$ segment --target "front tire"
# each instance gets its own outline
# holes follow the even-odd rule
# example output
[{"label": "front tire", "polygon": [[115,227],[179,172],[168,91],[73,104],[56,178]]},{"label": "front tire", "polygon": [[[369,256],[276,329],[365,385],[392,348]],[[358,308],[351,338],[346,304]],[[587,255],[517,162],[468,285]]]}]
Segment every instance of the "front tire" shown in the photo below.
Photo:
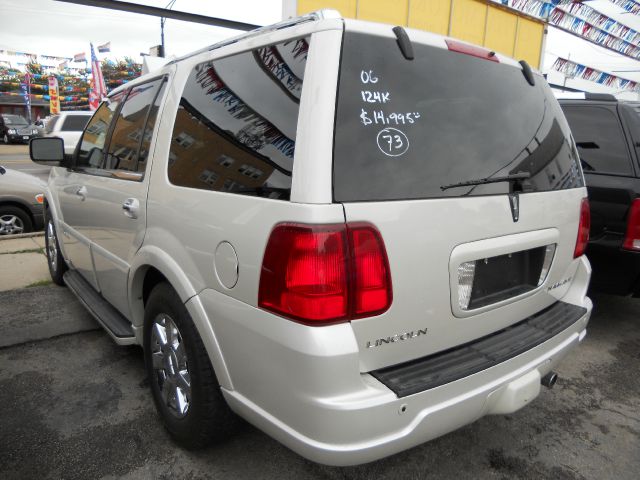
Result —
[{"label": "front tire", "polygon": [[6,145],[10,144],[10,142],[9,138],[7,134],[4,134],[3,139],[4,144]]},{"label": "front tire", "polygon": [[0,235],[10,235],[28,233],[33,230],[32,222],[28,214],[20,208],[9,205],[4,206],[0,206]]},{"label": "front tire", "polygon": [[45,246],[49,271],[53,282],[58,285],[65,286],[63,276],[68,268],[64,259],[61,253],[54,222],[47,209],[45,212]]},{"label": "front tire", "polygon": [[172,287],[166,283],[160,283],[151,291],[145,311],[144,341],[145,363],[154,402],[166,428],[175,440],[182,446],[189,449],[197,449],[226,438],[234,426],[236,418],[227,405],[221,393],[219,385],[203,343],[186,308]]}]

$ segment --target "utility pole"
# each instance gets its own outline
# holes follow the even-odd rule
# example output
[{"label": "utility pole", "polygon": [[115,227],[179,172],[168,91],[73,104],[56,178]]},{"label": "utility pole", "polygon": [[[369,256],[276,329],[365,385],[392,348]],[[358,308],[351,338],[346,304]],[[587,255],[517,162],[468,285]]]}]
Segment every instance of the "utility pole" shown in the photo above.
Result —
[{"label": "utility pole", "polygon": [[[166,17],[161,17],[160,19],[161,33],[161,43],[159,55],[161,57],[165,57],[165,49],[164,30],[164,26],[166,21]],[[165,9],[166,9],[170,10],[175,2],[177,0],[172,0],[166,5]]]}]

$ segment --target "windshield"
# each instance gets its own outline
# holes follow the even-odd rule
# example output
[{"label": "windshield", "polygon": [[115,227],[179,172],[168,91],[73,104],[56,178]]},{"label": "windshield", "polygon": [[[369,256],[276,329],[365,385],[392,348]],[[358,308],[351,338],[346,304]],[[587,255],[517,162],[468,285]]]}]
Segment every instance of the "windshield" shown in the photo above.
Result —
[{"label": "windshield", "polygon": [[[345,32],[335,127],[334,160],[334,197],[336,201],[362,201],[411,199],[508,193],[514,189],[530,192],[582,187],[584,182],[566,120],[544,79],[535,76],[535,86],[530,85],[519,68],[414,42],[415,60],[409,61],[404,58],[395,39],[350,32]],[[518,181],[485,182],[478,185],[463,185],[444,189],[440,187],[482,179],[512,176],[519,173],[528,174],[528,178]]]},{"label": "windshield", "polygon": [[27,120],[23,117],[18,115],[3,115],[4,120],[7,125],[18,126],[24,125],[28,125],[28,124]]}]

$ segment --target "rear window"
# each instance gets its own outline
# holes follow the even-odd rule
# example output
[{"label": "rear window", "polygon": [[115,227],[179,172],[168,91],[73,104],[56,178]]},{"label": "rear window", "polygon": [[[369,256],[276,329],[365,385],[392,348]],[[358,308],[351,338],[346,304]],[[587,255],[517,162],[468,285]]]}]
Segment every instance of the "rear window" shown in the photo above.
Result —
[{"label": "rear window", "polygon": [[80,132],[84,129],[91,117],[90,115],[73,115],[71,114],[66,116],[64,122],[61,127],[60,131],[76,131]]},{"label": "rear window", "polygon": [[442,187],[461,182],[524,172],[531,176],[517,187],[530,192],[582,187],[584,182],[566,120],[545,81],[536,75],[534,87],[530,85],[519,68],[413,42],[415,59],[410,61],[404,58],[395,39],[350,32],[345,32],[336,115],[334,152],[334,200],[339,201],[361,201],[415,199],[508,193],[515,184],[507,182],[442,189]]},{"label": "rear window", "polygon": [[563,110],[571,127],[580,156],[583,170],[590,173],[594,172],[627,175],[633,174],[626,141],[616,111],[606,107],[582,105],[580,106],[565,106]]}]

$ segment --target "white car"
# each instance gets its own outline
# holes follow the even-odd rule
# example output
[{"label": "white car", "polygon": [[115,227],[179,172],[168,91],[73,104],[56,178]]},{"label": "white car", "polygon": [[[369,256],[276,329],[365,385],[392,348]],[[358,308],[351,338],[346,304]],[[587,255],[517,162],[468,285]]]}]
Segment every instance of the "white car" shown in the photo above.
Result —
[{"label": "white car", "polygon": [[545,79],[527,65],[473,45],[421,31],[345,19],[332,11],[322,11],[249,33],[180,58],[113,91],[88,124],[73,158],[64,161],[60,139],[36,139],[31,142],[32,159],[53,165],[46,194],[46,243],[52,279],[71,288],[118,343],[143,346],[154,401],[168,431],[183,445],[196,448],[229,437],[230,409],[310,460],[335,465],[365,463],[414,446],[491,414],[509,414],[526,405],[555,380],[554,366],[584,338],[593,303],[586,295],[591,269],[584,253],[589,231],[589,206],[577,150],[564,116]]},{"label": "white car", "polygon": [[64,140],[65,150],[65,154],[72,155],[83,131],[86,125],[94,112],[86,111],[62,111],[61,113],[54,115],[47,120],[45,127],[43,136],[48,137],[59,137]]}]

